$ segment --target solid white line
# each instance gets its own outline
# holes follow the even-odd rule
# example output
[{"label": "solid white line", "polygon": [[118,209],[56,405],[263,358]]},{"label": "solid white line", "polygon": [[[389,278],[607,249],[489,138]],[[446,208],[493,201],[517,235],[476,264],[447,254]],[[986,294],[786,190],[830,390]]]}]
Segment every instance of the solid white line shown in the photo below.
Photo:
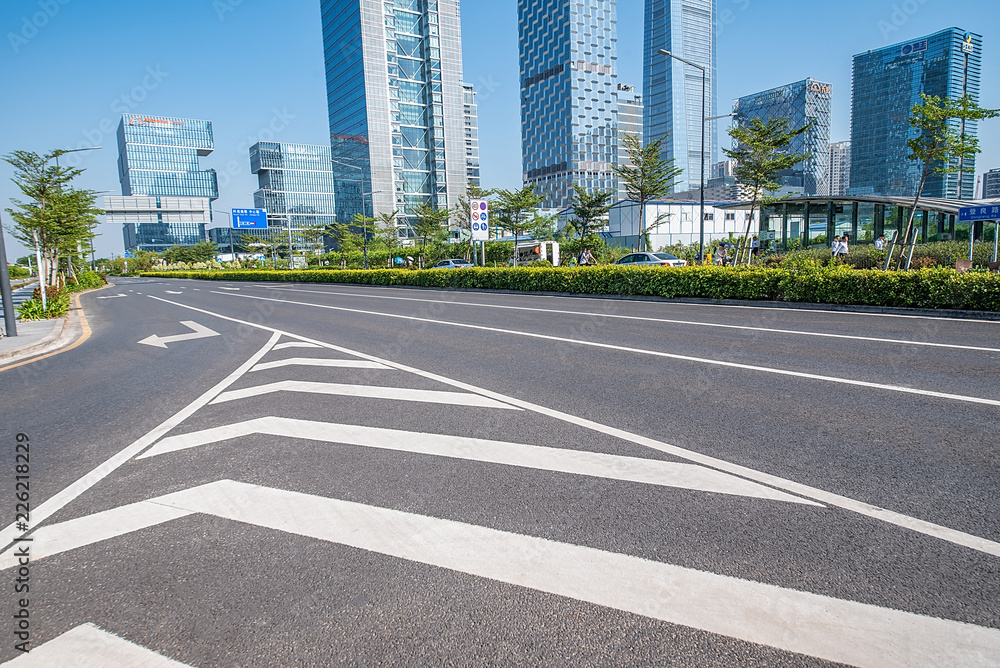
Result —
[{"label": "solid white line", "polygon": [[361,369],[374,369],[391,370],[391,368],[379,363],[363,360],[324,359],[322,358],[289,358],[286,359],[260,363],[250,370],[252,372],[288,366],[304,366],[350,368]]},{"label": "solid white line", "polygon": [[[75,499],[143,450],[208,403],[227,387],[249,370],[262,357],[267,353],[280,337],[280,333],[274,333],[268,342],[254,355],[228,376],[171,417],[85,475],[32,510],[31,515],[32,524],[36,526]],[[5,546],[24,533],[17,530],[16,525],[12,523],[0,532],[0,545]],[[165,301],[158,297],[149,296],[154,299]]]},{"label": "solid white line", "polygon": [[288,342],[279,344],[273,347],[274,350],[278,350],[290,348],[319,348],[320,346],[313,344],[302,342]]},{"label": "solid white line", "polygon": [[143,459],[253,434],[261,434],[422,454],[594,477],[817,506],[822,505],[702,466],[483,439],[275,417],[265,417],[165,438],[137,458]]},{"label": "solid white line", "polygon": [[107,668],[111,666],[118,668],[192,668],[186,664],[170,659],[105,631],[90,623],[86,623],[76,627],[14,659],[3,664],[12,668]]},{"label": "solid white line", "polygon": [[513,306],[448,300],[440,300],[382,295],[369,295],[358,293],[298,289],[294,288],[276,287],[275,290],[288,291],[336,296],[342,296],[430,303],[543,313],[650,322],[763,332],[794,335],[843,339],[870,342],[933,347],[975,351],[1000,352],[1000,348],[975,346],[896,339],[795,330],[670,319],[664,318],[542,308]]},{"label": "solid white line", "polygon": [[993,666],[1000,653],[1000,630],[859,603],[691,569],[577,545],[367,505],[229,481],[221,481],[157,498],[153,502],[348,546],[599,605],[784,650],[857,666]]},{"label": "solid white line", "polygon": [[[31,536],[30,559],[38,559],[70,550],[185,516],[191,512],[143,501],[37,529]],[[0,571],[18,565],[17,549],[30,543],[17,543],[0,556]]]},{"label": "solid white line", "polygon": [[282,381],[268,384],[224,392],[210,403],[215,404],[282,391],[407,401],[476,407],[494,408],[512,410],[521,410],[510,405],[476,394],[404,388],[298,381]]},{"label": "solid white line", "polygon": [[261,329],[312,343],[344,354],[367,359],[466,391],[475,393],[534,412],[647,447],[684,459],[781,489],[828,505],[837,507],[994,556],[1000,556],[1000,543],[819,489],[656,440],[482,388],[426,371],[332,344],[264,325],[253,323],[196,307],[156,297],[151,298],[225,320]]},{"label": "solid white line", "polygon": [[586,341],[536,333],[418,317],[333,306],[247,295],[232,295],[228,293],[214,292],[214,294],[225,295],[258,300],[271,301],[317,308],[422,322],[440,325],[485,331],[613,350],[630,353],[733,368],[863,387],[972,403],[1000,406],[1000,400],[926,390],[822,375],[725,361],[628,347],[591,341]]}]

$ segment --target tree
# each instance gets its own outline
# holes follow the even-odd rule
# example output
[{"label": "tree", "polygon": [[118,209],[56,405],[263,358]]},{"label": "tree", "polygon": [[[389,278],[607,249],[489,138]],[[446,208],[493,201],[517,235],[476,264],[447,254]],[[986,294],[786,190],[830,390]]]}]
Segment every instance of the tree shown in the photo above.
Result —
[{"label": "tree", "polygon": [[425,203],[420,203],[415,210],[416,223],[415,232],[420,241],[421,255],[423,255],[428,242],[443,243],[448,234],[448,230],[444,226],[450,218],[450,212],[447,208],[438,208]]},{"label": "tree", "polygon": [[647,202],[666,196],[670,191],[676,179],[684,170],[673,165],[673,161],[667,161],[662,158],[661,151],[665,137],[658,138],[644,147],[638,136],[625,133],[621,135],[632,166],[613,166],[614,173],[624,182],[628,197],[638,203],[640,208],[640,250],[646,250],[645,206]]},{"label": "tree", "polygon": [[359,237],[354,231],[352,224],[338,222],[334,222],[326,226],[326,231],[341,254],[341,266],[346,267],[347,263],[346,256],[349,251],[357,248]]},{"label": "tree", "polygon": [[589,194],[584,187],[574,183],[573,212],[574,219],[572,224],[580,239],[579,253],[583,253],[586,248],[586,240],[596,227],[602,226],[604,216],[609,212],[611,199],[615,195],[614,191],[597,190]]},{"label": "tree", "polygon": [[493,218],[495,224],[498,220],[501,226],[511,231],[514,238],[515,251],[514,256],[514,266],[517,266],[517,255],[516,248],[518,236],[525,231],[528,222],[534,219],[534,214],[544,197],[535,193],[535,185],[529,185],[517,190],[502,189],[495,191],[497,196]]},{"label": "tree", "polygon": [[60,254],[74,253],[78,245],[90,240],[98,223],[96,216],[104,212],[96,206],[96,192],[66,186],[84,170],[49,165],[50,160],[62,152],[55,151],[43,156],[31,152],[17,150],[3,157],[16,171],[12,180],[28,201],[11,200],[17,209],[6,209],[15,223],[9,230],[14,237],[28,247],[39,246],[44,266],[39,268],[39,277],[44,286],[56,283]]},{"label": "tree", "polygon": [[[910,125],[920,131],[920,135],[907,142],[910,152],[909,159],[922,164],[922,173],[903,238],[903,244],[908,244],[912,230],[913,222],[921,194],[931,173],[945,175],[959,171],[959,161],[971,159],[979,152],[978,139],[961,132],[962,121],[975,121],[998,117],[1000,110],[982,108],[968,95],[956,100],[921,93],[922,103],[915,104],[911,111]],[[901,252],[897,267],[902,266],[905,253]]]},{"label": "tree", "polygon": [[377,215],[376,225],[375,240],[386,248],[391,264],[395,249],[401,246],[399,239],[397,223],[398,209],[391,212],[382,212]]},{"label": "tree", "polygon": [[471,254],[471,245],[474,243],[471,238],[472,230],[471,209],[470,204],[472,200],[482,200],[487,199],[493,195],[494,191],[490,189],[484,189],[474,184],[469,183],[467,187],[465,196],[459,197],[459,201],[453,209],[452,224],[453,229],[466,231],[468,234]]},{"label": "tree", "polygon": [[161,257],[167,261],[172,263],[181,262],[189,263],[206,262],[210,262],[214,259],[218,252],[218,248],[216,244],[210,241],[204,240],[192,245],[185,246],[179,245],[175,245],[161,253]]},{"label": "tree", "polygon": [[786,197],[773,197],[766,194],[778,190],[781,185],[774,180],[780,172],[790,169],[800,162],[811,157],[809,153],[789,153],[788,148],[792,140],[810,129],[812,123],[796,129],[791,128],[788,118],[773,118],[765,121],[755,117],[745,125],[735,125],[728,130],[733,142],[733,148],[722,150],[730,158],[736,160],[735,176],[738,182],[748,187],[751,192],[751,205],[741,245],[736,260],[740,261],[740,253],[744,253],[747,263],[750,257],[748,240],[755,211],[758,205],[762,207],[780,201]]}]

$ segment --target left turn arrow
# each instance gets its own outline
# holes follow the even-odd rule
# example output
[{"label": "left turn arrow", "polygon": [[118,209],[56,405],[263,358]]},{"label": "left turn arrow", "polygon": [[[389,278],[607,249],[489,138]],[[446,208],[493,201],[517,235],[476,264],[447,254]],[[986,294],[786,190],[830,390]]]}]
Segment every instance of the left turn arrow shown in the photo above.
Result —
[{"label": "left turn arrow", "polygon": [[158,347],[167,348],[167,344],[177,342],[221,335],[219,333],[212,330],[193,321],[182,321],[179,323],[195,331],[191,333],[162,337],[153,334],[137,343]]}]

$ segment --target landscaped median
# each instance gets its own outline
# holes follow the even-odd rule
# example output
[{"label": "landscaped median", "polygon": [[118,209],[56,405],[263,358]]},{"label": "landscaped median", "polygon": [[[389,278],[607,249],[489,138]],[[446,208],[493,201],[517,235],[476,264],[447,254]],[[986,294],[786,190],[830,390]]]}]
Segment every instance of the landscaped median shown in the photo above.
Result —
[{"label": "landscaped median", "polygon": [[565,268],[478,268],[443,270],[408,270],[402,269],[356,270],[322,269],[289,271],[249,270],[145,272],[140,275],[151,277],[204,279],[228,281],[281,282],[387,285],[633,296],[778,301],[919,308],[1000,311],[1000,275],[976,272],[959,273],[951,269],[927,269],[912,271],[859,270],[844,266],[827,267],[810,262],[798,266],[773,268],[696,266],[672,269],[665,268],[608,266]]}]

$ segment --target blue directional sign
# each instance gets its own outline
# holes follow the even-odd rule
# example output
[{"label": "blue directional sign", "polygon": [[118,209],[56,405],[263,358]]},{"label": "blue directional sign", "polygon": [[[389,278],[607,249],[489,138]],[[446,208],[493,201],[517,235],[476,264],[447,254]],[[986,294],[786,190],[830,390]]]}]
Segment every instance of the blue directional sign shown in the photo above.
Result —
[{"label": "blue directional sign", "polygon": [[265,209],[241,208],[232,208],[232,229],[265,229],[268,227],[266,213]]},{"label": "blue directional sign", "polygon": [[968,207],[961,207],[959,210],[959,222],[985,221],[993,221],[1000,220],[1000,205],[992,205],[987,205]]}]

